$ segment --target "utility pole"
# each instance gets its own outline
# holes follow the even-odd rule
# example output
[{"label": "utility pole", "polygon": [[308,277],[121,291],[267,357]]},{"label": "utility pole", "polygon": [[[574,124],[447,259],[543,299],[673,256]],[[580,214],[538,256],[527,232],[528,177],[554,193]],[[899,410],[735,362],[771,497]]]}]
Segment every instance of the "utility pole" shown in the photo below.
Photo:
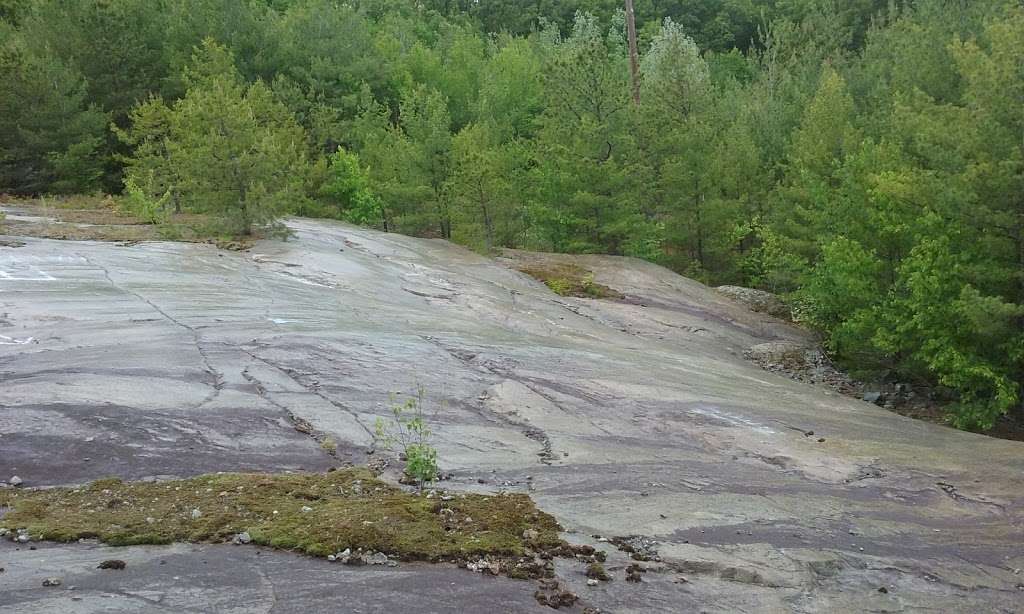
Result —
[{"label": "utility pole", "polygon": [[635,17],[633,0],[625,0],[625,9],[630,62],[632,92],[633,100],[636,105],[640,105],[639,61]]}]

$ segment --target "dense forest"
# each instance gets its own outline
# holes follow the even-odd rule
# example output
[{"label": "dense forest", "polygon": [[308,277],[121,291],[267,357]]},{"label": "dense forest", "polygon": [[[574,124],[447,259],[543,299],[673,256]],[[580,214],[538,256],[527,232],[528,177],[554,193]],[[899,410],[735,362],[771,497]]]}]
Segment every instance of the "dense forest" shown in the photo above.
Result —
[{"label": "dense forest", "polygon": [[760,287],[787,296],[799,321],[821,331],[831,352],[857,375],[926,383],[947,395],[955,425],[987,429],[1001,415],[1020,411],[1024,373],[1024,6],[1017,0],[635,0],[640,57],[639,100],[633,96],[622,2],[602,0],[0,0],[0,190],[18,194],[116,192],[134,212],[157,222],[176,211],[207,213],[231,233],[267,232],[283,214],[337,218],[401,233],[446,238],[484,252],[501,247],[630,255],[656,262],[703,281]]}]

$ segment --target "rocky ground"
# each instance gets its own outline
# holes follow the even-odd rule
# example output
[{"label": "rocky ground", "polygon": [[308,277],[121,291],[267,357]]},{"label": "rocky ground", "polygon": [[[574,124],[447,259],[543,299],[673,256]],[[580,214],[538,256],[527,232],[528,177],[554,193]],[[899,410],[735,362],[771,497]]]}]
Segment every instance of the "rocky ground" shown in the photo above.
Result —
[{"label": "rocky ground", "polygon": [[[524,491],[565,527],[565,539],[606,552],[606,582],[575,558],[555,559],[558,589],[443,565],[349,566],[250,545],[131,546],[0,541],[0,612],[191,611],[494,611],[547,611],[539,602],[565,589],[581,596],[569,611],[656,612],[1024,611],[1024,444],[966,433],[902,417],[831,390],[766,371],[744,357],[755,345],[809,342],[801,330],[652,264],[616,257],[507,254],[496,262],[443,242],[389,235],[329,222],[292,220],[295,237],[235,253],[196,243],[63,241],[23,237],[0,246],[0,478],[17,475],[26,487],[77,484],[112,475],[130,479],[184,477],[219,471],[320,471],[347,463],[384,465],[371,440],[375,418],[388,414],[389,393],[425,390],[447,489],[473,492]],[[525,259],[581,266],[622,299],[563,298],[517,270]],[[96,569],[110,559],[126,561],[125,569]],[[400,464],[392,457],[383,471],[396,480]]]}]

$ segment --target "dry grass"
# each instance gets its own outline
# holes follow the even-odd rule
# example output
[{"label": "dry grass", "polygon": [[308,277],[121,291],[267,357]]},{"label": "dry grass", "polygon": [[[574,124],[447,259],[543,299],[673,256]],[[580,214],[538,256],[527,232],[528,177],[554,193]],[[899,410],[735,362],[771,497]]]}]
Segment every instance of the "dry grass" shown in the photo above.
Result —
[{"label": "dry grass", "polygon": [[89,240],[123,242],[133,242],[151,240],[156,240],[160,238],[154,227],[130,225],[80,226],[72,224],[13,220],[4,221],[4,234],[15,236],[20,236],[64,240]]},{"label": "dry grass", "polygon": [[94,196],[80,195],[31,199],[17,198],[0,195],[0,202],[16,205],[28,215],[47,219],[39,220],[7,220],[2,222],[1,232],[6,235],[65,240],[86,240],[120,242],[158,241],[176,241],[214,244],[224,249],[243,250],[253,246],[253,239],[222,237],[208,231],[209,221],[205,216],[194,214],[175,214],[164,224],[153,224],[122,210],[116,197],[101,195]]}]

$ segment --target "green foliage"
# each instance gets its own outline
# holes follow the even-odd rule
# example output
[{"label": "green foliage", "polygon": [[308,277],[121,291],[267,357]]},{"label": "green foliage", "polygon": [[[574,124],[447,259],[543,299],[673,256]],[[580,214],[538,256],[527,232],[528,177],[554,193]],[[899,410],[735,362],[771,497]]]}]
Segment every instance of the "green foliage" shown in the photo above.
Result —
[{"label": "green foliage", "polygon": [[585,298],[606,298],[619,299],[624,298],[621,294],[609,287],[595,281],[594,273],[577,265],[553,262],[549,263],[526,266],[519,270],[524,273],[544,283],[551,291],[560,296],[571,296]]},{"label": "green foliage", "polygon": [[965,258],[956,254],[949,239],[939,236],[922,240],[912,251],[902,265],[891,315],[892,326],[887,332],[883,343],[892,351],[903,351],[935,375],[940,383],[956,391],[959,399],[952,411],[953,424],[963,428],[990,428],[996,418],[1018,402],[1018,391],[1008,367],[1007,359],[1019,361],[1020,331],[1014,331],[1015,323],[1024,313],[1022,306],[1009,304],[995,297],[984,296],[964,279]]},{"label": "green foliage", "polygon": [[528,39],[500,39],[498,49],[492,51],[486,64],[482,69],[477,115],[477,120],[486,122],[491,129],[499,131],[503,140],[519,137],[527,138],[533,135],[537,118],[543,107],[542,65],[538,52]]},{"label": "green foliage", "polygon": [[421,198],[414,208],[405,208],[401,222],[403,227],[423,233],[435,233],[442,238],[451,238],[451,215],[448,201],[444,195],[444,184],[449,171],[452,138],[451,129],[451,120],[446,99],[438,90],[424,86],[415,86],[404,94],[399,110],[400,127],[407,140],[406,173],[403,181],[414,186]]},{"label": "green foliage", "polygon": [[[89,101],[85,78],[60,59],[43,51],[36,53],[27,48],[23,39],[16,36],[0,41],[0,190],[24,193],[52,192],[57,193],[89,192],[97,189],[104,170],[104,160],[100,154],[107,122],[107,116]],[[0,36],[5,26],[0,22]]]},{"label": "green foliage", "polygon": [[269,226],[301,198],[303,178],[307,170],[305,133],[287,109],[275,101],[269,89],[260,81],[247,86],[235,68],[229,50],[209,40],[196,50],[192,64],[186,69],[182,79],[188,88],[184,97],[168,107],[155,100],[144,102],[131,113],[131,128],[118,132],[124,142],[136,146],[136,156],[128,160],[126,179],[134,188],[143,190],[148,198],[167,203],[167,194],[173,194],[184,210],[208,214],[218,223],[221,232],[238,235],[249,235],[254,227]]},{"label": "green foliage", "polygon": [[[889,370],[901,377],[928,378],[953,392],[957,400],[950,410],[950,421],[960,428],[989,429],[1000,415],[1020,406],[1024,328],[1024,273],[1021,190],[1024,186],[1024,113],[1019,102],[1024,93],[1024,9],[1007,5],[986,19],[978,19],[975,37],[962,41],[951,23],[928,6],[907,13],[892,25],[899,33],[946,32],[949,38],[930,51],[912,50],[925,70],[891,75],[888,116],[868,127],[878,140],[861,137],[853,126],[855,105],[835,75],[825,77],[793,141],[786,184],[779,192],[793,208],[775,219],[794,251],[816,262],[798,293],[803,319],[824,331],[839,357],[862,371]],[[883,46],[898,46],[894,53],[909,53],[888,30],[873,32],[859,78],[875,69],[869,63]],[[877,122],[879,110],[872,109],[866,117]],[[866,94],[878,101],[878,90]]]},{"label": "green foliage", "polygon": [[148,178],[146,189],[136,184],[136,177],[130,176],[124,179],[125,189],[121,201],[121,205],[126,211],[148,223],[155,224],[161,224],[167,222],[170,212],[168,204],[171,198],[171,191],[165,191],[163,195],[157,198],[153,198],[149,195],[157,193],[158,189],[153,184],[152,173]]},{"label": "green foliage", "polygon": [[655,37],[645,55],[641,66],[643,77],[641,96],[645,108],[668,114],[680,120],[704,108],[709,100],[710,76],[709,69],[696,44],[685,32],[683,28],[667,18],[661,30]]},{"label": "green foliage", "polygon": [[412,479],[422,491],[424,485],[439,479],[439,468],[437,462],[437,451],[431,444],[432,432],[427,424],[424,409],[424,392],[421,388],[415,396],[411,396],[404,402],[392,401],[392,418],[390,422],[378,417],[375,427],[375,436],[378,443],[385,449],[393,449],[399,447],[405,459],[405,475]]},{"label": "green foliage", "polygon": [[338,217],[357,224],[372,225],[383,225],[384,221],[383,205],[370,189],[370,179],[368,171],[361,167],[358,155],[339,148],[329,159],[329,165],[326,178],[319,188],[320,194],[327,199],[330,204],[337,208],[333,212],[322,208],[314,210],[322,217]]},{"label": "green foliage", "polygon": [[806,284],[797,292],[795,313],[798,320],[829,333],[827,343],[832,352],[843,357],[858,375],[869,374],[880,366],[891,362],[891,357],[875,344],[877,329],[883,326],[881,310],[886,297],[882,262],[856,241],[840,236],[822,248],[821,257],[808,275]]},{"label": "green foliage", "polygon": [[498,132],[490,123],[466,125],[452,140],[451,168],[445,187],[445,198],[449,201],[453,220],[453,238],[461,243],[488,252],[498,246],[511,246],[519,243],[523,212],[516,200],[512,187],[519,171],[514,149],[499,142]]}]

